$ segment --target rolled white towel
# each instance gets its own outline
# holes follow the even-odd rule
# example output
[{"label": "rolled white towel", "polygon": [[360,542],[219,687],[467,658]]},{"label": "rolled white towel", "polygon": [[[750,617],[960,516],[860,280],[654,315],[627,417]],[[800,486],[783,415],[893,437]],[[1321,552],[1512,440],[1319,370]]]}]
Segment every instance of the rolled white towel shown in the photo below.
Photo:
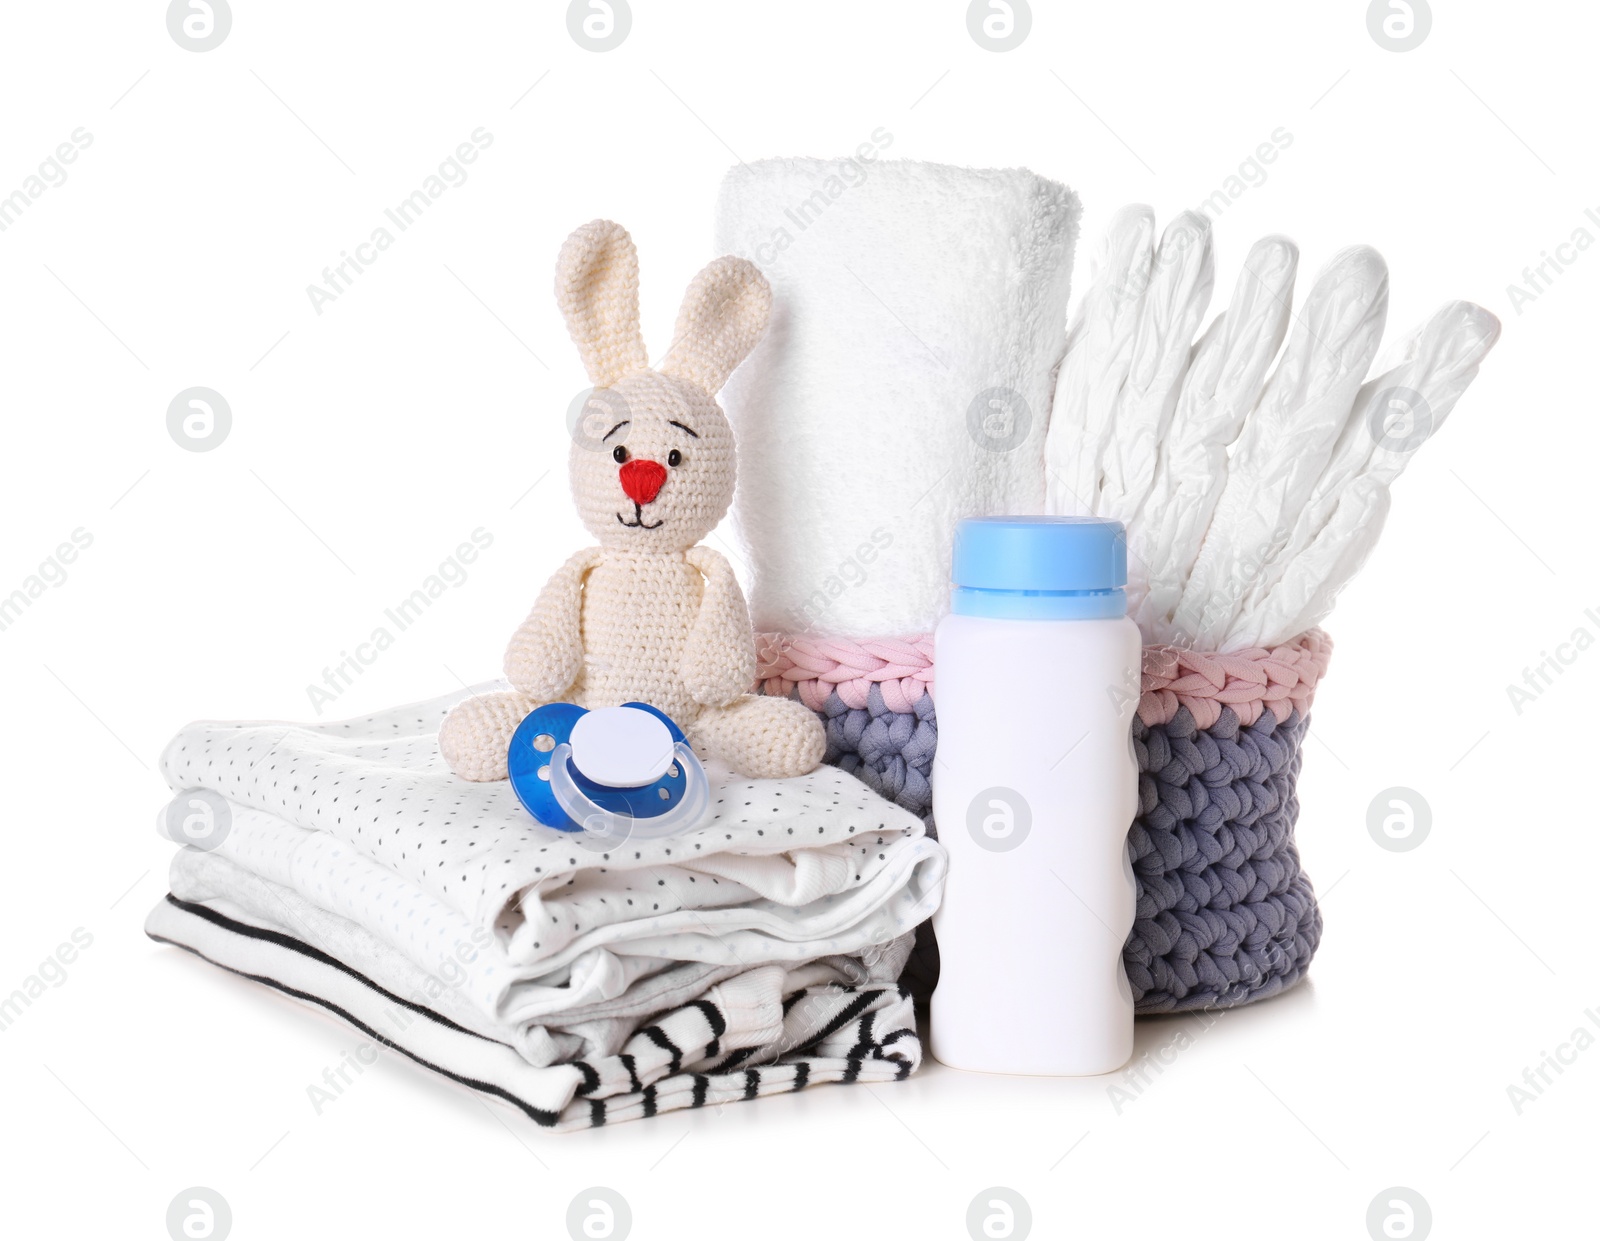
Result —
[{"label": "rolled white towel", "polygon": [[1023,170],[975,170],[906,161],[775,159],[737,166],[725,178],[717,210],[716,247],[756,261],[772,285],[775,309],[767,336],[724,389],[723,400],[738,437],[740,475],[733,520],[749,574],[751,612],[757,629],[857,637],[926,632],[942,613],[948,591],[950,543],[957,518],[982,514],[1043,511],[1043,450],[1055,369],[1060,362],[1080,204],[1072,190]]}]

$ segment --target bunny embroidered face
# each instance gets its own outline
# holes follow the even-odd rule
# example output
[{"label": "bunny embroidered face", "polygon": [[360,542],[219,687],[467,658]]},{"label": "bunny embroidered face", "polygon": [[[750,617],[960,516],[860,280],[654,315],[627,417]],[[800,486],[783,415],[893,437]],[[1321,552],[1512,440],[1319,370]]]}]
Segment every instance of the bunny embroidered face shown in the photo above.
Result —
[{"label": "bunny embroidered face", "polygon": [[584,525],[602,546],[658,552],[683,551],[699,542],[724,516],[732,499],[736,461],[733,435],[720,408],[701,389],[665,374],[646,370],[628,376],[590,401],[590,410],[601,415],[573,444],[568,456],[572,493]]},{"label": "bunny embroidered face", "polygon": [[700,271],[684,298],[672,345],[658,370],[650,368],[639,328],[637,255],[628,232],[610,221],[596,221],[574,232],[563,248],[557,267],[556,296],[595,390],[590,396],[568,457],[573,496],[584,525],[604,548],[669,554],[690,549],[715,527],[731,504],[736,475],[733,434],[714,396],[763,333],[770,311],[771,291],[756,267],[744,260],[725,256]]}]

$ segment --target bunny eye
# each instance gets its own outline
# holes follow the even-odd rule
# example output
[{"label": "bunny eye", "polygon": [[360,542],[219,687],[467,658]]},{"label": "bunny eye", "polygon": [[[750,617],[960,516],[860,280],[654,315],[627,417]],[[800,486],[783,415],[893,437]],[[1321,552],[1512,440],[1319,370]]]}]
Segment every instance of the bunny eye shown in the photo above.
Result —
[{"label": "bunny eye", "polygon": [[624,463],[629,460],[630,455],[626,447],[622,445],[617,445],[612,451],[612,458],[618,463]]},{"label": "bunny eye", "polygon": [[682,453],[676,449],[672,449],[667,456],[667,464],[672,467],[677,467],[683,462],[684,458]]}]

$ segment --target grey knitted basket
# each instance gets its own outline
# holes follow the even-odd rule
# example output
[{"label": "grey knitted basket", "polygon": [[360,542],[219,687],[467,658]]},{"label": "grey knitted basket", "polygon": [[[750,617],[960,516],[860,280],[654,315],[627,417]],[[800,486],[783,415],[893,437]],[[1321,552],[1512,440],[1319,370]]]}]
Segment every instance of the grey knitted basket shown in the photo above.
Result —
[{"label": "grey knitted basket", "polygon": [[[1133,739],[1139,767],[1139,813],[1129,832],[1130,854],[1138,888],[1135,923],[1124,951],[1124,963],[1139,1014],[1231,1007],[1275,995],[1302,978],[1320,941],[1322,922],[1310,881],[1301,869],[1294,833],[1299,807],[1295,791],[1312,693],[1332,650],[1326,635],[1315,630],[1283,648],[1212,657],[1168,648],[1146,648],[1143,691]],[[878,685],[870,686],[864,706],[852,707],[833,691],[819,710],[828,735],[827,761],[857,776],[880,793],[924,818],[932,831],[930,775],[938,736],[933,696],[925,693],[904,710],[890,710]],[[937,949],[926,923],[905,979],[920,996],[930,992],[937,978]]]}]

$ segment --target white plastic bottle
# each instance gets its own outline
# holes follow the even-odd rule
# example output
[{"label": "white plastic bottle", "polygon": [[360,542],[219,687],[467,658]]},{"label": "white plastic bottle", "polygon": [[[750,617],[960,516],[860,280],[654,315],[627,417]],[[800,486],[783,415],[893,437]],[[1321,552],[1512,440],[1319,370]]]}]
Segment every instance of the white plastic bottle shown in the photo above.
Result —
[{"label": "white plastic bottle", "polygon": [[942,965],[931,1003],[931,1051],[940,1062],[961,1069],[1033,1075],[1091,1075],[1116,1071],[1133,1053],[1133,1000],[1120,957],[1134,918],[1135,884],[1125,842],[1137,808],[1137,770],[1130,730],[1139,690],[1140,635],[1125,611],[1126,551],[1122,524],[1090,518],[1018,517],[962,520],[955,535],[951,613],[936,628],[935,664],[938,740],[932,780],[934,819],[951,860],[942,904],[933,919]]}]

